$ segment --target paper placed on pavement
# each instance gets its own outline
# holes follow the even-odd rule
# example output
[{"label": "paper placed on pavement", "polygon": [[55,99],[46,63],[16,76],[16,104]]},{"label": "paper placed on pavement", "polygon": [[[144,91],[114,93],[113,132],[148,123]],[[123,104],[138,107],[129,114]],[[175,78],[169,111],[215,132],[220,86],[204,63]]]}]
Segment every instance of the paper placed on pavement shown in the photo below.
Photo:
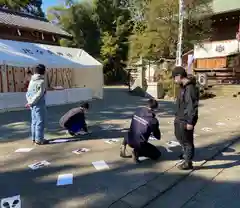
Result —
[{"label": "paper placed on pavement", "polygon": [[32,151],[34,148],[20,148],[15,151],[17,153],[24,153]]},{"label": "paper placed on pavement", "polygon": [[205,127],[201,129],[204,130],[202,131],[208,132],[212,131],[212,128],[206,127]]},{"label": "paper placed on pavement", "polygon": [[180,143],[177,141],[173,141],[175,140],[167,142],[167,144],[169,147],[173,147],[180,146]]},{"label": "paper placed on pavement", "polygon": [[73,174],[60,174],[62,175],[58,175],[57,184],[55,185],[60,186],[73,184]]},{"label": "paper placed on pavement", "polygon": [[100,161],[92,162],[92,165],[97,169],[95,170],[100,170],[109,169],[109,167],[104,160],[102,160]]},{"label": "paper placed on pavement", "polygon": [[113,128],[113,125],[104,125],[104,124],[100,126],[101,128],[105,130],[109,130],[109,129]]},{"label": "paper placed on pavement", "polygon": [[68,139],[55,139],[57,140],[49,141],[49,143],[63,143],[71,141]]},{"label": "paper placed on pavement", "polygon": [[216,123],[217,126],[226,126],[226,124],[221,122]]},{"label": "paper placed on pavement", "polygon": [[137,159],[140,161],[148,160],[149,158],[142,156]]},{"label": "paper placed on pavement", "polygon": [[75,153],[73,154],[82,154],[90,151],[90,149],[84,148],[79,148],[81,149],[77,149],[71,152]]},{"label": "paper placed on pavement", "polygon": [[20,195],[17,195],[15,196],[4,198],[1,199],[1,208],[21,208],[21,202]]},{"label": "paper placed on pavement", "polygon": [[48,161],[44,160],[30,165],[28,167],[34,170],[45,167],[46,166],[50,165],[50,163]]},{"label": "paper placed on pavement", "polygon": [[110,140],[105,140],[105,143],[112,144],[119,142],[119,139],[108,139]]}]

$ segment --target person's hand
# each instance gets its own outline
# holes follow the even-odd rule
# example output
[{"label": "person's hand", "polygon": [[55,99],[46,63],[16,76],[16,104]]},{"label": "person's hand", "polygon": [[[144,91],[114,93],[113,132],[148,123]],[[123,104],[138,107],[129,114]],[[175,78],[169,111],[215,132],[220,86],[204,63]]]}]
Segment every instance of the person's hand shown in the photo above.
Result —
[{"label": "person's hand", "polygon": [[189,130],[193,130],[193,125],[189,124],[186,124],[186,129]]},{"label": "person's hand", "polygon": [[26,108],[30,108],[31,107],[30,104],[27,103],[25,106]]}]

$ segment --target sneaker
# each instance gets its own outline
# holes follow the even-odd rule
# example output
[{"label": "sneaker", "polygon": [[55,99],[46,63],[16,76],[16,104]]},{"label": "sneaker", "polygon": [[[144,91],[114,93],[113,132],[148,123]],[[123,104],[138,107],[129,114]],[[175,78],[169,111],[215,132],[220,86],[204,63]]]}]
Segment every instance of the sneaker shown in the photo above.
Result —
[{"label": "sneaker", "polygon": [[48,140],[42,139],[44,140],[39,141],[35,141],[35,144],[38,145],[44,145],[49,143]]},{"label": "sneaker", "polygon": [[192,170],[193,169],[193,165],[192,162],[188,162],[184,161],[184,162],[179,165],[178,164],[178,169],[183,170]]},{"label": "sneaker", "polygon": [[72,131],[68,131],[68,135],[69,134],[74,137],[75,136],[77,135],[73,132]]},{"label": "sneaker", "polygon": [[135,163],[140,163],[141,161],[140,162],[139,157],[137,151],[134,149],[133,148],[132,155],[133,159]]}]

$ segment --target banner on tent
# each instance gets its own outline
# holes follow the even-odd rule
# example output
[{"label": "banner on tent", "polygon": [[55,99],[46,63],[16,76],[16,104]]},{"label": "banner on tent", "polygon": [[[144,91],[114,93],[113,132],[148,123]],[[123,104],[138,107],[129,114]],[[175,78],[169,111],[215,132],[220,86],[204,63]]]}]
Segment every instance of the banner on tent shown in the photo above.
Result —
[{"label": "banner on tent", "polygon": [[[15,67],[6,65],[2,65],[1,67],[0,74],[0,92],[25,92],[26,90],[25,82],[26,82],[27,71],[33,71],[33,68]],[[72,87],[72,69],[68,68],[69,69],[61,68],[58,69],[52,68],[48,69],[47,68],[46,81],[46,85],[48,89],[49,90],[54,89],[53,88],[61,86],[63,89],[67,89]]]}]

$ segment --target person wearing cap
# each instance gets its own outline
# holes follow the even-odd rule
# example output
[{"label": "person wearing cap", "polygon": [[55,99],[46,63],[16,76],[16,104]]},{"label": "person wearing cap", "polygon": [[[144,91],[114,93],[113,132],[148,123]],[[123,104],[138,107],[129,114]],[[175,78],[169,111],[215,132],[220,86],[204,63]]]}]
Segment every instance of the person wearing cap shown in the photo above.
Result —
[{"label": "person wearing cap", "polygon": [[46,92],[45,81],[44,79],[45,75],[45,71],[46,69],[44,65],[40,64],[34,69],[34,73],[31,78],[27,91],[26,96],[27,102],[26,107],[31,109],[31,126],[32,142],[39,145],[45,144],[48,142],[44,138],[45,119],[46,111],[45,96]]},{"label": "person wearing cap", "polygon": [[72,136],[76,136],[79,132],[83,130],[85,134],[89,133],[85,119],[85,114],[89,108],[89,103],[85,102],[80,107],[74,108],[65,113],[61,118],[59,122],[60,126],[68,131],[68,133]]},{"label": "person wearing cap", "polygon": [[129,145],[132,149],[133,147],[132,156],[133,158],[136,163],[139,163],[139,157],[143,156],[149,158],[153,160],[157,160],[161,155],[161,152],[153,145],[148,142],[150,136],[152,133],[154,137],[159,140],[161,139],[161,133],[159,127],[159,123],[157,119],[155,116],[154,109],[157,109],[158,105],[157,101],[153,99],[149,99],[148,101],[148,105],[137,110],[133,116],[131,122],[130,128],[125,138],[124,139],[120,149],[120,156],[124,158],[128,157],[130,157],[126,155],[126,146]]},{"label": "person wearing cap", "polygon": [[174,79],[175,83],[180,85],[180,89],[179,94],[176,101],[176,111],[174,125],[175,135],[181,146],[183,152],[180,156],[180,158],[183,159],[182,163],[177,167],[182,170],[186,170],[193,169],[192,161],[194,156],[195,147],[194,146],[194,128],[198,120],[198,111],[199,95],[199,91],[196,85],[196,80],[193,78],[189,78],[184,68],[180,66],[176,66],[172,72],[172,76]]}]

